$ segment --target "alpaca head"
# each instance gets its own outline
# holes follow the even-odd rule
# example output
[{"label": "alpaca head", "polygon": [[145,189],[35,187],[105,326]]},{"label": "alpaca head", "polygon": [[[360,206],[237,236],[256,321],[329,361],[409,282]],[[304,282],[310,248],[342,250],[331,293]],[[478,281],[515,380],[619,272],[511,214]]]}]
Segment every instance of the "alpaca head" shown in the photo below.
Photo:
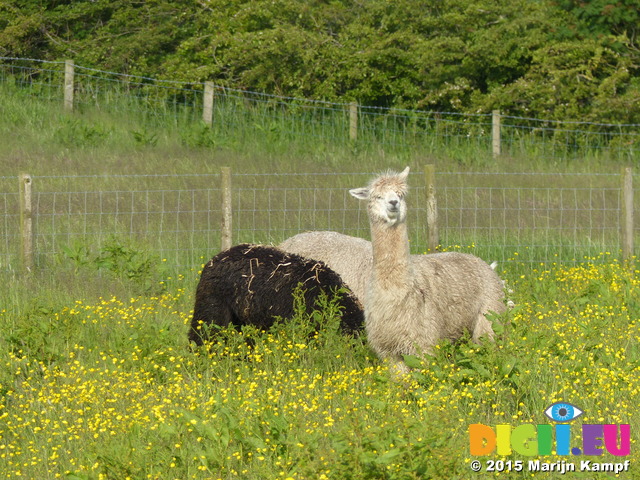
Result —
[{"label": "alpaca head", "polygon": [[359,199],[368,201],[368,211],[372,223],[382,223],[389,226],[398,224],[405,221],[407,211],[405,197],[408,191],[408,187],[406,181],[409,171],[409,167],[407,167],[400,173],[389,172],[380,176],[375,179],[366,187],[358,188],[350,190],[351,195]]}]

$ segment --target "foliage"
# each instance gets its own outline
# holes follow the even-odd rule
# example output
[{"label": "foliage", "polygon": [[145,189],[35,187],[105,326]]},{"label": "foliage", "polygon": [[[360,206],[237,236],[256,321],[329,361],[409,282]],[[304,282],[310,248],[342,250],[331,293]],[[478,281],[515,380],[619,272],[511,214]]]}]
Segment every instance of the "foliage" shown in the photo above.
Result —
[{"label": "foliage", "polygon": [[[590,91],[594,94],[592,119],[596,114],[599,120],[611,122],[627,122],[640,123],[638,108],[640,101],[640,1],[636,0],[556,0],[556,4],[570,13],[569,27],[593,43],[587,47],[601,65],[597,72],[591,72],[592,64],[585,62],[586,77],[581,77],[592,84]],[[632,114],[627,116],[622,113],[626,110]]]},{"label": "foliage", "polygon": [[639,85],[638,79],[637,0],[619,2],[558,0],[531,1],[455,0],[389,0],[318,2],[295,0],[262,0],[250,2],[236,0],[127,2],[119,1],[40,2],[15,0],[0,6],[0,54],[45,59],[74,58],[78,64],[122,72],[196,82],[211,80],[221,85],[275,94],[346,102],[354,100],[366,105],[430,109],[468,113],[501,108],[505,113],[559,119],[597,119],[627,123],[638,122]]},{"label": "foliage", "polygon": [[632,66],[628,59],[611,49],[592,39],[586,39],[579,42],[567,41],[543,46],[533,54],[531,65],[527,73],[506,87],[492,91],[484,100],[516,115],[530,116],[534,115],[540,118],[570,118],[588,121],[639,123],[640,119],[640,110],[636,108],[640,95],[640,90],[634,87],[640,84],[631,74]]},{"label": "foliage", "polygon": [[79,119],[64,118],[61,123],[61,126],[57,128],[54,134],[55,140],[65,147],[77,148],[88,147],[94,147],[103,143],[108,136],[110,134],[99,126],[92,125]]},{"label": "foliage", "polygon": [[76,274],[84,270],[99,272],[107,272],[120,281],[129,283],[146,293],[159,289],[159,282],[165,278],[166,271],[161,260],[140,249],[125,245],[116,238],[112,238],[104,243],[100,248],[98,253],[92,252],[90,248],[82,243],[76,243],[69,245],[63,245],[61,249],[62,253],[59,262],[62,268],[71,266]]},{"label": "foliage", "polygon": [[53,0],[44,2],[26,1],[5,1],[4,8],[0,7],[0,25],[4,27],[0,37],[0,51],[8,55],[52,59],[73,58],[79,63],[132,73],[151,73],[162,61],[163,56],[172,51],[179,42],[191,34],[192,17],[196,12],[194,8],[196,2],[177,2],[162,0],[142,2],[95,0],[85,0],[70,2]]},{"label": "foliage", "polygon": [[606,36],[612,34],[620,36],[625,36],[627,40],[638,46],[638,39],[640,16],[640,3],[636,0],[618,0],[614,1],[608,0],[556,0],[556,4],[575,15],[577,21],[571,26],[586,32],[601,36]]}]

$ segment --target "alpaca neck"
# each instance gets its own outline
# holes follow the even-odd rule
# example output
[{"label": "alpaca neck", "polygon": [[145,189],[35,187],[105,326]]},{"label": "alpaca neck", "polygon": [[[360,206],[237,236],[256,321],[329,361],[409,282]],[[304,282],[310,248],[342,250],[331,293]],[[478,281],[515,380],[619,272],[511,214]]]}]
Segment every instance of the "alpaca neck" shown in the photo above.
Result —
[{"label": "alpaca neck", "polygon": [[409,244],[406,223],[402,222],[391,226],[385,225],[372,225],[373,269],[375,282],[380,286],[384,288],[397,288],[408,284],[410,276],[409,269]]}]

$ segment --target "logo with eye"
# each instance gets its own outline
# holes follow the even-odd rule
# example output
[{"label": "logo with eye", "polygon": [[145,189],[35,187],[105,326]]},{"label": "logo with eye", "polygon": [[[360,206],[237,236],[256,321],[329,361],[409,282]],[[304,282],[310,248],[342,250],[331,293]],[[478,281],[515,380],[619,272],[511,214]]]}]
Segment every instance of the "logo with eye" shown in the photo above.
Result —
[{"label": "logo with eye", "polygon": [[574,420],[580,416],[584,413],[582,410],[575,406],[565,402],[558,402],[549,406],[544,412],[551,420],[558,422],[568,422]]}]

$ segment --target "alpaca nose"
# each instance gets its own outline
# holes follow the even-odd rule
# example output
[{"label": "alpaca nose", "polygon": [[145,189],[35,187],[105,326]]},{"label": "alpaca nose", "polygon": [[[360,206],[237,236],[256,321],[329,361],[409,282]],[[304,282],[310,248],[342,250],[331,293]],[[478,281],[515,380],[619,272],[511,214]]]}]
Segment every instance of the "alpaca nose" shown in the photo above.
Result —
[{"label": "alpaca nose", "polygon": [[398,202],[399,204],[398,200],[389,200],[390,205],[395,208],[396,206],[397,208]]}]

